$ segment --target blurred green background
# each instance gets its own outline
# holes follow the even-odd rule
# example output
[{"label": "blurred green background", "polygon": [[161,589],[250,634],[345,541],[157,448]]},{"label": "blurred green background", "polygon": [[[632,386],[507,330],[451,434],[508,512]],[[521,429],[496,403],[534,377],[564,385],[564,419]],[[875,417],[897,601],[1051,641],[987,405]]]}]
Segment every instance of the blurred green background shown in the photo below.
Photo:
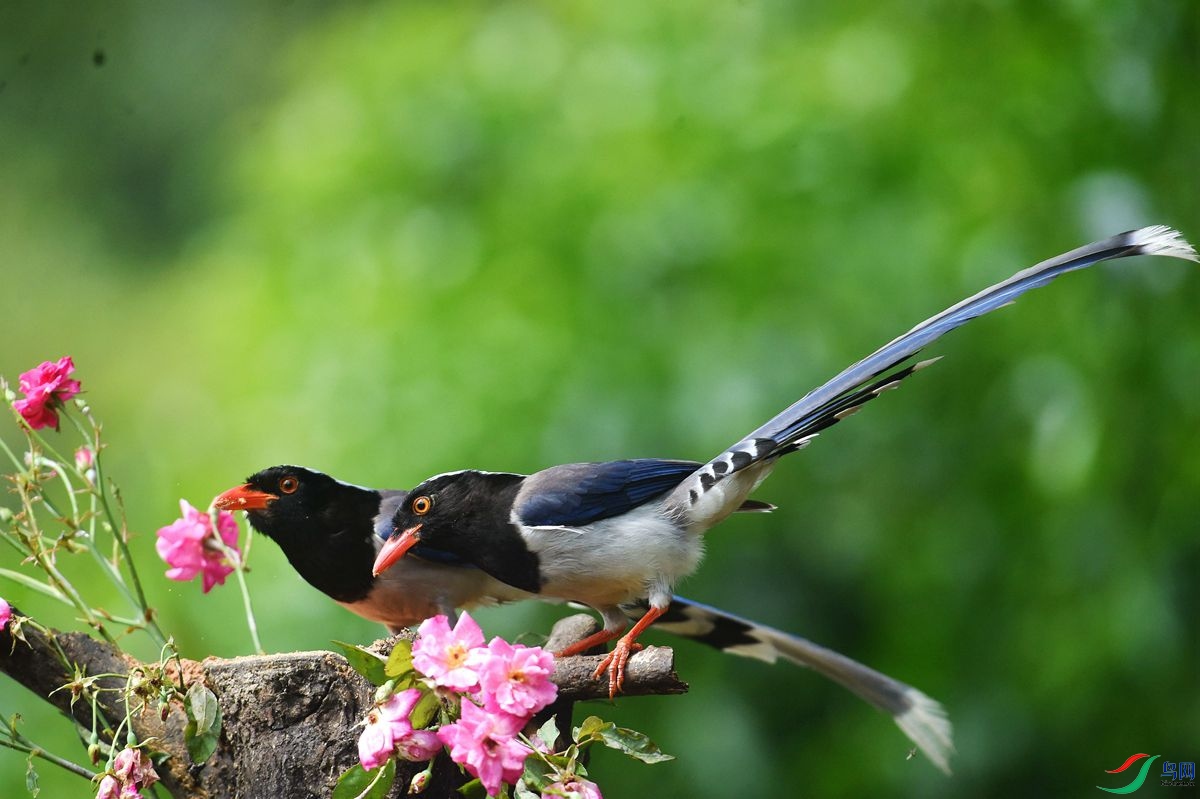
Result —
[{"label": "blurred green background", "polygon": [[[167,582],[153,550],[154,530],[262,466],[303,463],[363,485],[408,486],[433,473],[466,466],[526,472],[559,462],[641,456],[708,458],[827,377],[929,314],[1023,267],[1091,240],[1148,223],[1170,223],[1200,241],[1200,6],[1188,0],[1032,2],[614,3],[140,3],[0,5],[0,372],[10,380],[40,361],[70,354],[109,439],[108,468],[123,490],[148,593],[188,657],[249,653],[237,590]],[[775,515],[734,518],[711,534],[706,564],[679,592],[810,637],[921,688],[949,708],[960,754],[951,780],[917,757],[888,718],[813,673],[676,647],[690,696],[627,700],[595,711],[647,733],[679,760],[652,768],[600,754],[593,769],[608,796],[1086,796],[1134,751],[1187,761],[1200,758],[1199,606],[1200,271],[1183,262],[1141,258],[1070,276],[935,346],[944,361],[783,464],[757,496],[781,506]],[[272,651],[327,647],[331,638],[368,642],[381,633],[302,584],[270,541],[257,541],[250,580],[264,643]],[[0,678],[0,712],[20,712],[37,741],[84,760],[67,724],[9,680]],[[488,634],[544,633],[561,610],[518,606],[479,613]],[[0,593],[52,624],[72,626],[58,607],[4,583]],[[86,783],[42,764],[43,796],[91,796]],[[0,750],[0,796],[23,795],[25,759]],[[96,601],[120,608],[119,600],[95,584]]]}]

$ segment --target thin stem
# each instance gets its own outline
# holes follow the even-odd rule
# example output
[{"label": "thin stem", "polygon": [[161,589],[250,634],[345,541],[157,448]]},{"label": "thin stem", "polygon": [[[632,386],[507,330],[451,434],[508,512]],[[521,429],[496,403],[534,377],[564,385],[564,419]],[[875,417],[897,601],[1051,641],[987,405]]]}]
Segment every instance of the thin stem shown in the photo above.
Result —
[{"label": "thin stem", "polygon": [[37,746],[30,740],[17,731],[14,724],[10,723],[6,718],[0,717],[0,723],[7,734],[7,739],[0,738],[0,745],[38,757],[59,766],[64,769],[90,780],[96,775],[91,771],[73,762],[57,756]]},{"label": "thin stem", "polygon": [[[63,466],[57,462],[40,456],[35,459],[35,465],[41,465],[51,469],[60,476],[67,491],[68,498],[72,508],[72,515],[70,525],[76,533],[90,536],[87,548],[102,570],[130,604],[140,611],[145,611],[133,594],[115,566],[107,560],[99,550],[95,537],[83,529],[73,488]],[[43,494],[43,502],[53,513],[61,518],[62,514],[55,508]],[[138,621],[137,626],[144,629],[146,624]],[[93,507],[95,499],[93,494]]]},{"label": "thin stem", "polygon": [[255,617],[252,609],[250,596],[245,578],[245,568],[235,553],[222,543],[221,545],[228,555],[233,554],[235,565],[235,572],[242,596],[249,630],[256,653],[261,655],[266,654],[259,637]]},{"label": "thin stem", "polygon": [[0,739],[0,745],[43,759],[90,781],[95,778],[95,773],[73,762],[60,757],[38,747],[24,745],[11,741]]},{"label": "thin stem", "polygon": [[[66,490],[68,499],[72,509],[72,514],[70,518],[70,526],[77,531],[80,530],[78,505],[76,501],[74,489],[61,463],[38,455],[34,460],[33,467],[42,466],[49,468],[59,475]],[[61,517],[62,513],[51,507],[53,513]],[[44,503],[47,498],[43,497]]]},{"label": "thin stem", "polygon": [[157,623],[147,600],[126,539],[124,524],[118,525],[110,504],[104,478],[98,428],[89,416],[93,428],[89,432],[73,413],[68,413],[64,406],[63,411],[91,447],[93,455],[93,467],[95,471],[95,486],[102,508],[131,579],[139,608],[143,612],[147,625],[146,630],[160,647],[166,643],[166,637]]},{"label": "thin stem", "polygon": [[[106,641],[115,645],[117,643],[104,626],[95,616],[71,583],[61,573],[40,543],[40,533],[33,529],[30,543],[33,556],[41,568],[50,578],[55,587],[68,597],[87,623],[99,631]],[[21,496],[23,505],[30,521],[34,518],[34,512],[27,491],[21,490]]]},{"label": "thin stem", "polygon": [[2,438],[0,438],[0,448],[2,448],[18,470],[22,470],[25,468],[23,463],[20,461]]},{"label": "thin stem", "polygon": [[266,654],[259,637],[255,617],[253,612],[247,584],[245,580],[245,562],[238,552],[226,545],[219,532],[219,511],[210,507],[209,514],[212,524],[212,539],[221,550],[230,563],[233,564],[242,597],[249,630],[256,653],[261,655]]},{"label": "thin stem", "polygon": [[370,794],[373,789],[382,777],[387,768],[386,763],[378,768],[378,770],[375,776],[369,785],[365,788],[363,792],[356,796],[355,799],[362,799]]},{"label": "thin stem", "polygon": [[69,605],[73,604],[66,595],[57,589],[34,578],[6,568],[0,568],[0,576]]}]

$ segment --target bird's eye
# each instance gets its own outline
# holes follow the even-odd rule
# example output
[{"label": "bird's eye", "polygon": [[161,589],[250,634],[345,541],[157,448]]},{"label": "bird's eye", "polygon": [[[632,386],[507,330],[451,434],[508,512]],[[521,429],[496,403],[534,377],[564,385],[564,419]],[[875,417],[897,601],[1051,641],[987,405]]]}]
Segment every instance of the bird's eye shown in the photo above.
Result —
[{"label": "bird's eye", "polygon": [[419,515],[424,515],[430,511],[433,505],[433,499],[429,496],[420,496],[413,501],[412,506],[413,512]]},{"label": "bird's eye", "polygon": [[299,488],[299,482],[297,478],[293,476],[286,476],[280,479],[279,486],[280,490],[285,494],[292,494]]}]

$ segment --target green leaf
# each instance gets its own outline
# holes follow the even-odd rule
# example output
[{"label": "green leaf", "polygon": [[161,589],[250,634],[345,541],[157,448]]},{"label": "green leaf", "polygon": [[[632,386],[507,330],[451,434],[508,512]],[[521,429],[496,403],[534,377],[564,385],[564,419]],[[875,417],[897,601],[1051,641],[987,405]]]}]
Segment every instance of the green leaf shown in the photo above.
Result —
[{"label": "green leaf", "polygon": [[390,759],[378,769],[368,772],[359,764],[355,764],[340,776],[332,794],[332,799],[383,799],[390,791],[395,778],[396,766],[396,759]]},{"label": "green leaf", "polygon": [[221,729],[221,711],[215,695],[201,683],[194,683],[188,690],[185,703],[185,709],[188,720],[184,731],[186,747],[193,762],[198,764],[204,762],[210,758],[218,746]]},{"label": "green leaf", "polygon": [[468,799],[486,799],[487,794],[479,779],[474,779],[458,788],[457,792]]},{"label": "green leaf", "polygon": [[606,746],[621,751],[634,758],[646,763],[655,763],[673,760],[674,756],[663,753],[659,747],[644,734],[627,728],[621,728],[609,723],[598,731],[598,735]]},{"label": "green leaf", "polygon": [[381,685],[387,681],[388,677],[385,671],[386,660],[379,655],[356,645],[335,640],[331,642],[339,648],[351,667],[374,685]]},{"label": "green leaf", "polygon": [[406,676],[414,671],[412,663],[412,641],[401,639],[396,641],[395,645],[388,657],[384,668],[385,674],[391,678],[400,678]]},{"label": "green leaf", "polygon": [[555,716],[551,716],[538,730],[536,734],[537,737],[545,746],[548,752],[555,752],[556,742],[559,734]]},{"label": "green leaf", "polygon": [[597,716],[590,716],[578,727],[573,730],[575,741],[582,744],[586,741],[597,739],[597,732],[606,726],[616,726],[610,722],[606,722]]},{"label": "green leaf", "polygon": [[428,726],[441,706],[438,696],[433,691],[424,693],[410,714],[410,722],[415,729],[422,729]]},{"label": "green leaf", "polygon": [[36,799],[40,792],[39,777],[37,772],[34,767],[32,754],[27,759],[27,767],[25,781],[27,791]]},{"label": "green leaf", "polygon": [[194,683],[189,689],[187,695],[187,709],[189,719],[196,723],[197,732],[201,734],[209,732],[218,721],[219,715],[219,705],[215,696],[203,683]]},{"label": "green leaf", "polygon": [[517,792],[520,796],[522,787],[526,789],[536,791],[539,795],[551,782],[550,775],[546,773],[545,765],[534,755],[525,760],[523,775],[517,787]]},{"label": "green leaf", "polygon": [[517,784],[514,789],[516,799],[540,799],[541,791],[531,791],[526,785],[525,779],[521,779]]}]

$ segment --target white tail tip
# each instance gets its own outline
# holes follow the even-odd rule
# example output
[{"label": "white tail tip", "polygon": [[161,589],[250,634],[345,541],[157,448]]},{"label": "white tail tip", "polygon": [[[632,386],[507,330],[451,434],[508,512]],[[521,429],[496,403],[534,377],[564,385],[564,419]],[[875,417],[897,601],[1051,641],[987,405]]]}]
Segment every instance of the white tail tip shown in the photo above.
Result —
[{"label": "white tail tip", "polygon": [[911,703],[909,709],[895,717],[895,721],[902,730],[938,768],[948,775],[952,772],[949,763],[950,756],[955,752],[952,737],[952,726],[943,707],[935,700],[915,689],[909,688],[905,693],[905,698]]},{"label": "white tail tip", "polygon": [[1194,261],[1200,260],[1195,249],[1179,232],[1167,226],[1157,225],[1132,231],[1128,234],[1130,244],[1137,247],[1142,254],[1174,257]]}]

